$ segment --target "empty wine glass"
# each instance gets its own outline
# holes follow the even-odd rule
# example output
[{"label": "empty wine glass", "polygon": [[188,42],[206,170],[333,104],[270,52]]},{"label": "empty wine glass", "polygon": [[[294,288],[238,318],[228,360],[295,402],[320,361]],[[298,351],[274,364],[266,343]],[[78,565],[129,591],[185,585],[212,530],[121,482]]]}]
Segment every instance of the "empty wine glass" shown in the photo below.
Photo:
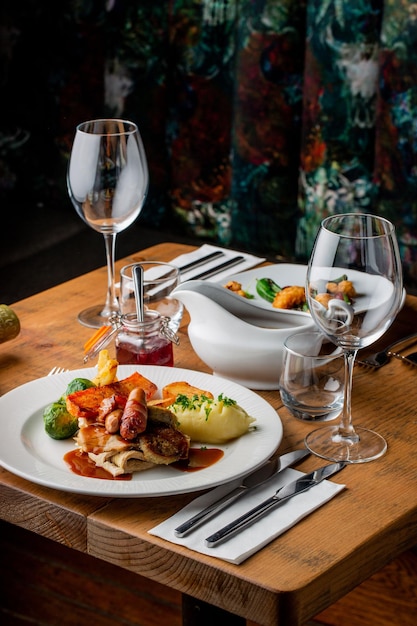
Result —
[{"label": "empty wine glass", "polygon": [[370,461],[384,455],[387,445],[385,439],[375,432],[362,427],[354,428],[351,415],[351,399],[353,366],[358,349],[368,346],[381,337],[391,324],[400,308],[403,294],[401,261],[394,226],[386,219],[368,214],[350,213],[330,216],[324,219],[319,230],[308,265],[306,292],[311,313],[317,326],[337,345],[343,349],[345,361],[345,382],[344,407],[339,425],[319,428],[306,435],[306,444],[310,451],[323,458],[336,461],[343,460],[354,463]]},{"label": "empty wine glass", "polygon": [[85,122],[77,126],[69,163],[67,178],[68,191],[74,207],[83,220],[92,228],[104,235],[108,274],[107,294],[105,304],[90,307],[79,313],[78,318],[81,323],[92,328],[97,328],[107,323],[110,316],[119,309],[115,291],[114,266],[116,234],[130,226],[137,218],[145,202],[149,180],[146,156],[137,125],[133,122],[117,119],[98,119]]}]

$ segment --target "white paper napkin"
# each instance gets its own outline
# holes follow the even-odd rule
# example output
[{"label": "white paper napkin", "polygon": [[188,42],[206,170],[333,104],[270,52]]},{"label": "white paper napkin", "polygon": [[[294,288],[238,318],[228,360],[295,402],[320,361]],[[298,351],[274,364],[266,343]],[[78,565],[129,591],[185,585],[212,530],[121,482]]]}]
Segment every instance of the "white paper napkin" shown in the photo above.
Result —
[{"label": "white paper napkin", "polygon": [[186,254],[181,255],[170,261],[173,265],[182,266],[192,261],[202,258],[215,251],[222,251],[224,256],[186,272],[182,278],[182,281],[192,280],[202,272],[207,271],[232,258],[238,256],[243,256],[242,261],[238,264],[214,275],[206,280],[216,282],[224,280],[228,276],[244,271],[253,267],[264,261],[265,258],[258,257],[244,252],[222,248],[207,244],[204,244],[194,251]]},{"label": "white paper napkin", "polygon": [[258,521],[227,541],[212,548],[206,546],[205,539],[267,498],[273,495],[278,488],[302,476],[302,472],[292,469],[286,469],[274,478],[237,501],[185,537],[179,538],[175,536],[174,529],[204,508],[239,485],[240,479],[221,486],[197,498],[173,516],[148,531],[151,535],[160,537],[173,543],[187,547],[192,550],[236,564],[241,563],[294,525],[300,520],[330,500],[346,487],[326,480],[307,491],[296,496],[274,509]]}]

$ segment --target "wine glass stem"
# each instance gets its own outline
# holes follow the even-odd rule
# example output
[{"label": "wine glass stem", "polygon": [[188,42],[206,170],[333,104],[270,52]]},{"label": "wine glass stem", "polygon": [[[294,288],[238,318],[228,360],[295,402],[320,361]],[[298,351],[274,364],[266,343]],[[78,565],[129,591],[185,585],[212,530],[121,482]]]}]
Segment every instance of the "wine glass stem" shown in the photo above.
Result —
[{"label": "wine glass stem", "polygon": [[104,308],[101,313],[102,316],[109,317],[114,312],[118,312],[118,302],[116,297],[115,282],[115,251],[116,233],[103,233],[105,244],[107,265],[108,283],[106,300]]},{"label": "wine glass stem", "polygon": [[344,403],[341,420],[338,429],[337,438],[347,441],[349,443],[356,443],[359,441],[359,437],[356,433],[352,424],[351,403],[352,391],[353,373],[354,363],[357,351],[358,350],[350,350],[346,349],[344,353],[345,365],[345,376],[344,399]]}]

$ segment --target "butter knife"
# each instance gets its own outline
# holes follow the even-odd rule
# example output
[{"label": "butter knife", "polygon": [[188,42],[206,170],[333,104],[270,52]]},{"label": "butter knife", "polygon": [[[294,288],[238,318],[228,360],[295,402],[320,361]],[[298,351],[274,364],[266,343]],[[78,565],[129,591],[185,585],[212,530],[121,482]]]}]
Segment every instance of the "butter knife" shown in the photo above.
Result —
[{"label": "butter knife", "polygon": [[226,269],[230,268],[240,263],[244,260],[244,256],[237,256],[229,259],[223,263],[202,273],[198,275],[193,277],[193,280],[196,280],[208,278],[216,274],[221,272]]},{"label": "butter knife", "polygon": [[256,487],[264,483],[280,472],[298,462],[310,454],[309,450],[306,448],[290,452],[267,462],[255,471],[243,479],[239,486],[192,517],[177,527],[174,531],[177,537],[183,537],[198,527],[219,512]]},{"label": "butter knife", "polygon": [[218,250],[207,255],[199,258],[184,265],[179,267],[181,274],[185,273],[200,266],[210,262],[223,256],[224,256],[224,252]]},{"label": "butter knife", "polygon": [[207,538],[205,542],[208,547],[214,547],[236,535],[245,528],[253,524],[274,508],[293,497],[310,489],[341,470],[347,465],[347,461],[343,461],[324,466],[313,471],[282,487],[272,496]]}]

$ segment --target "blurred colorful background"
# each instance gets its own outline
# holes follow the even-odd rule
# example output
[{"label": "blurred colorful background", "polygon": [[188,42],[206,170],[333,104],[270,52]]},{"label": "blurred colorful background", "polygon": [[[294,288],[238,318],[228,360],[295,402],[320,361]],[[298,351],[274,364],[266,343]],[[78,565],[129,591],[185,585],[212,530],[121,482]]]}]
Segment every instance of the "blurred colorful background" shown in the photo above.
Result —
[{"label": "blurred colorful background", "polygon": [[[393,221],[397,227],[407,287],[417,288],[417,4],[404,0],[63,0],[51,4],[42,0],[3,0],[0,10],[1,96],[0,139],[0,198],[3,214],[51,210],[57,215],[55,230],[65,217],[76,231],[77,220],[67,195],[65,173],[76,124],[90,118],[106,116],[130,118],[139,124],[149,161],[151,184],[146,206],[137,226],[180,234],[265,255],[276,260],[306,261],[321,219],[331,213],[360,210],[378,213]],[[9,242],[14,232],[1,235]]]}]

